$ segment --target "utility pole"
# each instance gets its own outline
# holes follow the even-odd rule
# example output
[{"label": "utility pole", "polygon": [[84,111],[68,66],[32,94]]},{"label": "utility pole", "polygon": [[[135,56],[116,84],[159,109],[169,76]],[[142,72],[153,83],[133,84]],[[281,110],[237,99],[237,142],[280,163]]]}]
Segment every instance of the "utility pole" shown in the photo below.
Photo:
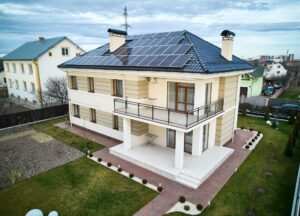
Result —
[{"label": "utility pole", "polygon": [[120,25],[123,27],[124,27],[126,32],[128,33],[128,28],[132,28],[131,27],[128,23],[128,18],[127,7],[125,6],[123,15],[124,17],[124,24]]}]

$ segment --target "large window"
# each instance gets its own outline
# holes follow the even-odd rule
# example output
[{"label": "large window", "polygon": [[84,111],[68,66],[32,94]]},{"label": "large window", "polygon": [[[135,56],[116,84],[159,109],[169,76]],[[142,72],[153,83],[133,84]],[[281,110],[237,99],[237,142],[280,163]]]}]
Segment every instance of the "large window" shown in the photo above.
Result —
[{"label": "large window", "polygon": [[[192,153],[192,145],[193,135],[193,131],[188,132],[190,133],[185,133],[184,138],[184,151],[188,153]],[[168,129],[167,132],[167,147],[175,149],[176,145],[176,131],[172,129]]]},{"label": "large window", "polygon": [[25,73],[24,64],[21,64],[21,73],[24,74]]},{"label": "large window", "polygon": [[97,123],[96,122],[96,110],[91,108],[90,109],[90,116],[91,122]]},{"label": "large window", "polygon": [[28,64],[29,72],[31,74],[33,74],[33,71],[32,64]]},{"label": "large window", "polygon": [[33,82],[31,82],[31,93],[34,93],[35,91],[35,86]]},{"label": "large window", "polygon": [[122,80],[113,80],[113,96],[122,97],[123,97],[123,84]]},{"label": "large window", "polygon": [[113,115],[113,129],[118,130],[119,130],[119,122],[118,117],[119,116]]},{"label": "large window", "polygon": [[62,48],[62,55],[64,56],[68,56],[69,54],[69,48],[63,47]]},{"label": "large window", "polygon": [[168,108],[174,109],[178,111],[188,111],[193,109],[194,105],[194,84],[186,83],[179,83],[171,82],[169,83],[168,84]]},{"label": "large window", "polygon": [[75,114],[72,114],[76,117],[80,118],[80,110],[79,105],[77,105],[73,104],[73,113]]},{"label": "large window", "polygon": [[16,85],[16,89],[19,89],[19,84],[18,80],[15,80]]},{"label": "large window", "polygon": [[71,89],[73,89],[77,90],[77,80],[76,76],[70,76],[70,80],[71,84],[70,82],[71,86]]},{"label": "large window", "polygon": [[27,91],[27,85],[26,81],[23,81],[23,85],[24,91]]},{"label": "large window", "polygon": [[88,77],[88,91],[90,92],[94,92],[94,78],[90,77]]},{"label": "large window", "polygon": [[208,146],[209,131],[209,124],[207,124],[203,126],[203,151],[207,150]]}]

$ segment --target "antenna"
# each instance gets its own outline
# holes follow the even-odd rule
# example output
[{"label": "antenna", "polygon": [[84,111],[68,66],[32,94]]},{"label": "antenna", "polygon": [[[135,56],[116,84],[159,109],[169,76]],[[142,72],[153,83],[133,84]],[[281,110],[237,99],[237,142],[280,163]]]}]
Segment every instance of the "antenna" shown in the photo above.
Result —
[{"label": "antenna", "polygon": [[124,24],[120,25],[123,27],[124,27],[126,32],[128,33],[128,28],[132,28],[131,27],[128,23],[128,18],[127,7],[125,6],[123,15],[124,17]]}]

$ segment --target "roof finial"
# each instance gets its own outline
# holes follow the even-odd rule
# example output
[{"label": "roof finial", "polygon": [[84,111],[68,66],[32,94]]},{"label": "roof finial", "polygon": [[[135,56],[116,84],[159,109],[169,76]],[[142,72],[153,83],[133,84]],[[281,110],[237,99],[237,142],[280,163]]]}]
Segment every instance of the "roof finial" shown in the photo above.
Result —
[{"label": "roof finial", "polygon": [[128,17],[127,8],[125,5],[123,16],[124,16],[124,24],[120,25],[123,27],[124,27],[126,32],[128,33],[128,28],[132,28],[131,27],[128,23],[128,19],[127,21]]}]

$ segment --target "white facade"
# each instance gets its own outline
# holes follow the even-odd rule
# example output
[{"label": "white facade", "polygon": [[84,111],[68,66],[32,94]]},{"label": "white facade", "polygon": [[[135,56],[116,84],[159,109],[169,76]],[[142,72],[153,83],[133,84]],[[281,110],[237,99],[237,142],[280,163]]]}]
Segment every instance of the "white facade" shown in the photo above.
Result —
[{"label": "white facade", "polygon": [[274,79],[284,77],[287,75],[287,71],[284,66],[280,63],[278,63],[272,62],[271,64],[267,64],[265,67],[264,74],[265,79],[271,80]]},{"label": "white facade", "polygon": [[6,85],[6,82],[4,70],[2,71],[0,71],[0,88],[3,87],[7,86]]},{"label": "white facade", "polygon": [[[57,66],[62,63],[73,58],[78,54],[85,52],[75,44],[66,38],[48,50],[43,55],[39,56],[37,60],[28,61],[10,60],[4,60],[5,75],[7,82],[8,94],[10,97],[18,100],[24,104],[30,107],[37,107],[41,106],[39,92],[45,91],[45,84],[50,77],[62,77],[66,75]],[[68,55],[62,55],[62,48],[68,48]]]}]

